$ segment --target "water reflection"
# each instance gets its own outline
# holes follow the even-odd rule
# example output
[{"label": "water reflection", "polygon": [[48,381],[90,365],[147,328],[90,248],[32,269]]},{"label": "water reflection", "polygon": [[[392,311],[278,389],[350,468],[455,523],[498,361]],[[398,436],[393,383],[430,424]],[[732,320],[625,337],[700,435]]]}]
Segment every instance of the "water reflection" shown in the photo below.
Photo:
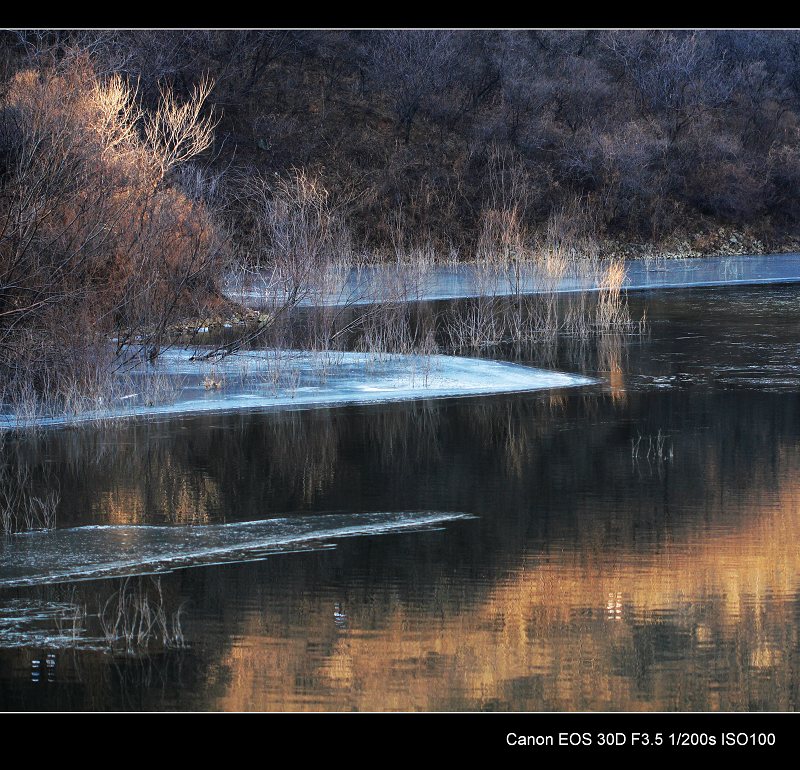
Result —
[{"label": "water reflection", "polygon": [[[370,710],[445,709],[700,709],[794,709],[798,683],[797,595],[800,560],[795,544],[800,533],[800,486],[795,481],[772,496],[754,488],[743,504],[739,526],[707,523],[676,533],[669,526],[608,532],[613,523],[606,519],[585,524],[579,532],[551,532],[547,542],[530,539],[521,560],[483,580],[479,575],[459,575],[460,581],[440,574],[419,578],[424,595],[397,595],[397,589],[384,588],[371,597],[359,596],[359,586],[348,582],[341,593],[348,597],[348,634],[336,635],[326,596],[292,596],[304,608],[302,628],[272,608],[283,601],[268,590],[258,598],[262,610],[245,621],[224,661],[235,683],[214,706],[228,709],[327,708]],[[787,470],[798,471],[796,454]]]}]

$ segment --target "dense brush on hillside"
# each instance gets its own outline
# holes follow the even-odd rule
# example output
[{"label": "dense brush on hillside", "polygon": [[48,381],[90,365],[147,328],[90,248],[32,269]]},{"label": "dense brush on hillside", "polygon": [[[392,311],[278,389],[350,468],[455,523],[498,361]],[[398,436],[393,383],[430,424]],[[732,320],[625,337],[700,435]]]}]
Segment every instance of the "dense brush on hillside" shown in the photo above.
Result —
[{"label": "dense brush on hillside", "polygon": [[353,229],[372,246],[387,244],[398,211],[415,234],[465,248],[475,239],[488,192],[485,182],[489,155],[499,147],[524,169],[528,186],[526,220],[531,226],[543,225],[552,209],[580,197],[594,210],[603,235],[633,242],[656,242],[676,232],[709,232],[723,225],[773,238],[794,231],[798,215],[800,80],[800,33],[748,31],[381,31],[159,31],[4,33],[4,80],[18,67],[42,66],[77,47],[86,50],[101,73],[118,73],[138,81],[140,97],[154,103],[165,82],[185,97],[202,78],[210,76],[216,85],[210,99],[222,114],[213,151],[206,159],[217,171],[234,167],[281,174],[294,166],[319,173],[329,191],[356,198],[350,212]]}]

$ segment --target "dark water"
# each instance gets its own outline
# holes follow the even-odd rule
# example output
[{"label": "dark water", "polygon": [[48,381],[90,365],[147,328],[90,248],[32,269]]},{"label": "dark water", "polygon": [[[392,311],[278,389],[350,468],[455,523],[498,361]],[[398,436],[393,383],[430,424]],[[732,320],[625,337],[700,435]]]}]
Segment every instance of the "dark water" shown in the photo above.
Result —
[{"label": "dark water", "polygon": [[[213,547],[219,536],[198,526],[254,521],[259,538],[282,526],[334,533],[250,554],[234,550],[190,570],[162,559],[144,576],[0,587],[0,709],[427,710],[795,710],[800,694],[800,285],[664,291],[630,296],[633,313],[648,312],[650,336],[527,351],[522,360],[601,377],[602,385],[544,393],[262,414],[213,415],[46,433],[4,446],[9,462],[30,464],[34,483],[59,489],[58,528],[105,524],[103,544],[89,549],[59,530],[28,568],[37,574],[67,563],[112,560],[130,550],[131,524],[174,528],[148,530],[147,547],[162,554],[183,548],[202,531],[203,546]],[[133,596],[159,609],[166,631],[108,649],[104,633],[113,622],[134,625]],[[383,526],[410,516],[424,517],[406,530]],[[353,531],[339,538],[336,525]]]}]

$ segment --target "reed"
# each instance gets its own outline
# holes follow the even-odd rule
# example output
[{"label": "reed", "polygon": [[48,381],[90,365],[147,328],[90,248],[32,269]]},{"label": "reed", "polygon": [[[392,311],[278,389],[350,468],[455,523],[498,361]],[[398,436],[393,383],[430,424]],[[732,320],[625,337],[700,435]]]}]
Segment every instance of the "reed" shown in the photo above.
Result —
[{"label": "reed", "polygon": [[42,429],[44,420],[56,420],[61,424],[76,427],[91,425],[109,425],[127,417],[135,407],[148,407],[174,403],[184,384],[183,378],[167,374],[155,366],[141,360],[131,361],[123,371],[116,370],[111,356],[89,364],[78,362],[73,369],[57,372],[43,368],[36,381],[23,375],[5,384],[5,389],[0,395],[0,430],[31,433]]}]

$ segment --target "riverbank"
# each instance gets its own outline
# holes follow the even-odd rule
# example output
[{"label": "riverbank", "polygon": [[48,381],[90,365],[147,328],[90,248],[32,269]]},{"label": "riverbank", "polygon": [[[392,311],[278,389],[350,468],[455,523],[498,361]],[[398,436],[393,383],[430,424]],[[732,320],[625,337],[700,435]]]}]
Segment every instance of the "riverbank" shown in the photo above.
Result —
[{"label": "riverbank", "polygon": [[800,251],[800,235],[785,235],[775,236],[756,234],[752,231],[726,227],[718,227],[710,229],[676,233],[659,243],[641,243],[610,239],[601,240],[599,244],[601,258],[648,259],[656,260],[696,258],[722,256],[765,256],[771,254],[791,253]]}]

